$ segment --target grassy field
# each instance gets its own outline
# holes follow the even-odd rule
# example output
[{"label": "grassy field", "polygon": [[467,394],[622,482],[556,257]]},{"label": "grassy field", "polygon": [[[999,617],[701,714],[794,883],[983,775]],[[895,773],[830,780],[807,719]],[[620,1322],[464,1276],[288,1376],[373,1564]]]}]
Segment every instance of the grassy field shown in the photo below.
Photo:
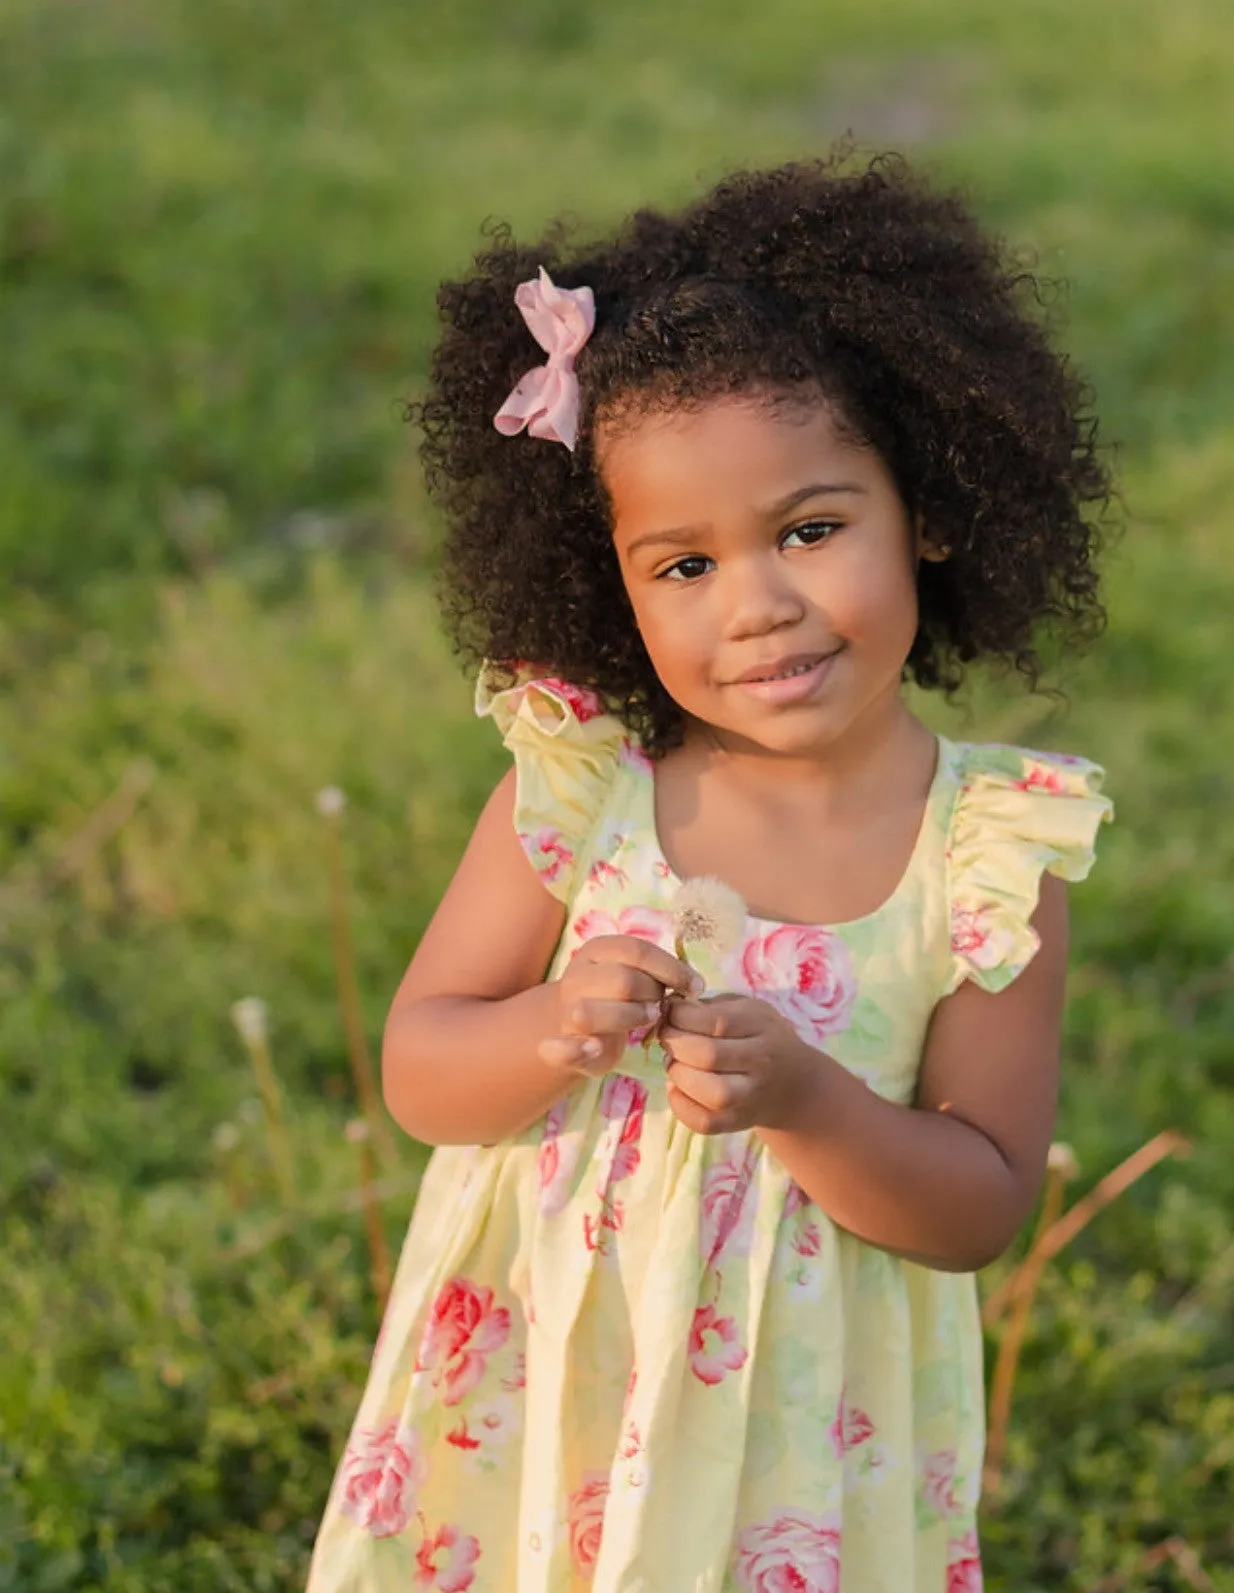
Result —
[{"label": "grassy field", "polygon": [[[1109,563],[1110,634],[1066,682],[1069,710],[979,683],[965,704],[928,712],[949,729],[1077,749],[1107,764],[1120,818],[1075,906],[1075,957],[1061,1133],[1078,1150],[1082,1190],[1162,1127],[1195,1141],[1104,1213],[1046,1274],[1019,1378],[1005,1488],[985,1527],[993,1593],[1234,1589],[1234,830],[1234,709],[1228,636],[1234,600],[1234,145],[1227,135],[1234,39],[1226,0],[1055,0],[998,8],[973,0],[801,0],[482,4],[477,0],[159,0],[0,0],[0,1089],[0,1593],[293,1593],[362,1377],[377,1318],[347,1122],[355,1113],[336,994],[322,786],[345,789],[344,841],[364,1028],[374,1046],[390,995],[502,757],[436,631],[429,590],[434,544],[399,406],[415,389],[433,333],[434,283],[465,260],[489,214],[529,230],[560,209],[600,224],[634,202],[683,196],[730,164],[816,151],[842,132],[927,157],[1055,279],[1067,345],[1091,375],[1120,460],[1127,528]],[[253,1072],[228,1011],[249,994],[267,1001],[295,1163],[296,1195],[279,1195]],[[382,1174],[390,1244],[404,1227],[421,1158],[408,1142]]]}]

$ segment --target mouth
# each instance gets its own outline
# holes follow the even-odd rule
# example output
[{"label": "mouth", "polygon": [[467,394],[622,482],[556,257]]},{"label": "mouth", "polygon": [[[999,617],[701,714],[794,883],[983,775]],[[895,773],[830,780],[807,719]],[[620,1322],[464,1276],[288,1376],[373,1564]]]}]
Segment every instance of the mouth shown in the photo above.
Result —
[{"label": "mouth", "polygon": [[837,648],[827,653],[798,654],[752,667],[730,684],[767,707],[784,708],[809,702],[823,686],[835,661],[843,649]]},{"label": "mouth", "polygon": [[756,665],[734,679],[733,684],[742,685],[758,685],[772,683],[807,675],[835,657],[840,648],[827,653],[798,654],[762,665]]}]

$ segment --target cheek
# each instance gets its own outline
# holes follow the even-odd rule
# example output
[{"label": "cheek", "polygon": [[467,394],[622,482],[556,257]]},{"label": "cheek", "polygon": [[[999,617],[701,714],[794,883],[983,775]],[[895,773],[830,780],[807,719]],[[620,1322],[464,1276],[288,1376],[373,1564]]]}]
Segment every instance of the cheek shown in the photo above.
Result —
[{"label": "cheek", "polygon": [[915,573],[910,560],[876,555],[872,549],[870,555],[856,558],[826,595],[825,602],[831,621],[839,633],[853,643],[908,649],[916,632],[918,615],[918,605]]},{"label": "cheek", "polygon": [[706,632],[695,605],[682,601],[680,594],[655,589],[630,596],[636,623],[648,655],[657,674],[671,694],[674,681],[693,674],[709,655]]}]

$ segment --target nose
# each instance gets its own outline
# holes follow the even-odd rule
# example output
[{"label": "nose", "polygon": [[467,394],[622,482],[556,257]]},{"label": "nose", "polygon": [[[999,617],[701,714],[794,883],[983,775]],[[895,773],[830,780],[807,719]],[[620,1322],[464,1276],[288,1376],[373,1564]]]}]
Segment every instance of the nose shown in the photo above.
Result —
[{"label": "nose", "polygon": [[764,556],[731,563],[726,573],[724,593],[725,607],[725,631],[727,639],[735,641],[767,634],[797,624],[804,616],[805,606],[782,561]]}]

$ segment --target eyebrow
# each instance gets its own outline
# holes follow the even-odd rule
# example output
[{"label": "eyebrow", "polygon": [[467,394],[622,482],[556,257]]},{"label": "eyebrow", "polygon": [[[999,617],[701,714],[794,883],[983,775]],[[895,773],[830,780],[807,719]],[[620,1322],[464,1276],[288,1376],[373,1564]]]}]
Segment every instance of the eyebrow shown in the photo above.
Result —
[{"label": "eyebrow", "polygon": [[[813,483],[802,486],[766,507],[761,516],[770,521],[790,511],[807,500],[824,496],[865,494],[867,488],[856,482],[836,482],[832,483]],[[635,539],[626,550],[627,557],[642,549],[654,546],[686,545],[697,537],[704,528],[701,524],[671,528],[647,533]]]}]

